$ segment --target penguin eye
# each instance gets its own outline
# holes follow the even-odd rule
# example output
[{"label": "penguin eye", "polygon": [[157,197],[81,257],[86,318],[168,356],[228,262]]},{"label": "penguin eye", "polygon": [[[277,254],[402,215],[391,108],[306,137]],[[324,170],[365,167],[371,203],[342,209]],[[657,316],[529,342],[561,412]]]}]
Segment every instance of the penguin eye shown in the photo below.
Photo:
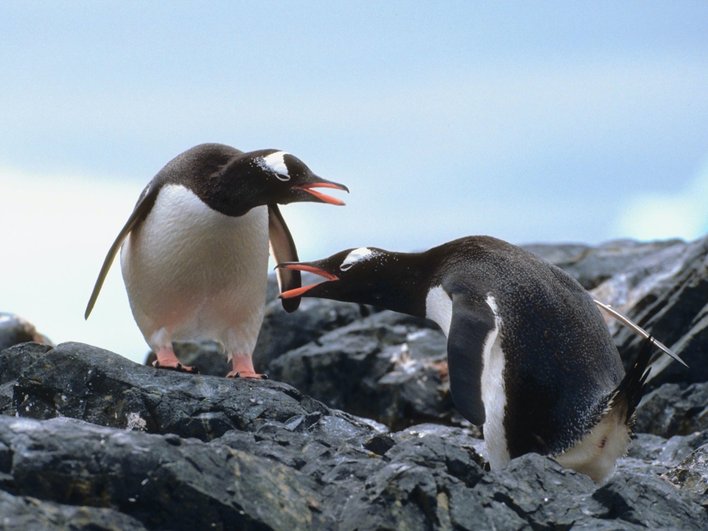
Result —
[{"label": "penguin eye", "polygon": [[289,171],[284,159],[286,153],[282,151],[278,151],[262,158],[263,165],[269,172],[273,173],[278,180],[285,182],[291,180],[291,176],[289,175]]},{"label": "penguin eye", "polygon": [[350,269],[354,264],[371,258],[374,256],[374,252],[371,249],[363,247],[363,248],[354,249],[348,254],[340,266],[340,271],[346,271]]}]

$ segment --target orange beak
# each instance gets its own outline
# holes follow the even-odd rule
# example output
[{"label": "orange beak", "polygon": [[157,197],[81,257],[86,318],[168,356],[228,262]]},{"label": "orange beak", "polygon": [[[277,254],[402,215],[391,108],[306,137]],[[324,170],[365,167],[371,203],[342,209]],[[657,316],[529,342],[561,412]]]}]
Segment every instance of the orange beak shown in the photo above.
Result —
[{"label": "orange beak", "polygon": [[300,189],[310,194],[324,203],[340,206],[345,205],[345,202],[339,199],[316,190],[313,188],[326,188],[342,190],[349,192],[348,188],[346,186],[330,182],[318,182],[314,183],[310,183],[294,187]]},{"label": "orange beak", "polygon": [[[322,277],[327,281],[339,280],[338,276],[306,263],[287,262],[276,265],[276,268],[282,268],[312,273]],[[301,296],[320,283],[316,283],[285,291],[280,294],[280,298],[285,299],[295,298]]]}]

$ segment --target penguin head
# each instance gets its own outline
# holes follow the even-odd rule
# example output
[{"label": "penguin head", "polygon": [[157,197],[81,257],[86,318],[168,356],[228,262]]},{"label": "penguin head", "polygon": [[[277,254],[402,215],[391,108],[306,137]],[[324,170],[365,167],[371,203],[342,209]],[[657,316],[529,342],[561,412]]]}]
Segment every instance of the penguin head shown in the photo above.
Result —
[{"label": "penguin head", "polygon": [[343,301],[373,304],[381,303],[391,289],[387,278],[397,269],[390,267],[398,261],[397,255],[382,249],[367,247],[343,250],[325,259],[309,262],[288,262],[279,264],[275,267],[312,273],[324,278],[324,281],[283,292],[279,297],[286,299],[304,296],[325,298]]},{"label": "penguin head", "polygon": [[317,188],[328,188],[349,191],[347,187],[341,184],[324,179],[315,174],[298,158],[283,151],[271,149],[248,152],[235,163],[234,169],[238,169],[240,179],[246,179],[248,187],[260,204],[275,203],[286,204],[294,202],[319,202],[337,205],[345,205],[343,201],[317,190]]}]

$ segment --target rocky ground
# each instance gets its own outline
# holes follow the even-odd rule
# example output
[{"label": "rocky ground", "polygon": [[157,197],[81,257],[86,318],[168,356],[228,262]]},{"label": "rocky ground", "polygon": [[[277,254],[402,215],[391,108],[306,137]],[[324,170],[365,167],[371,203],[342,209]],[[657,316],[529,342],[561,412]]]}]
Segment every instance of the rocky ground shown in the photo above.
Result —
[{"label": "rocky ground", "polygon": [[[306,299],[297,313],[285,314],[276,300],[270,303],[256,354],[256,367],[271,374],[268,381],[229,380],[219,377],[227,368],[214,345],[182,345],[180,355],[195,362],[203,372],[195,377],[140,365],[96,347],[71,342],[52,347],[27,323],[0,313],[0,438],[0,529],[557,529],[708,529],[708,238],[695,242],[612,242],[601,246],[563,245],[529,246],[532,250],[569,271],[598,297],[629,315],[679,353],[691,369],[658,359],[637,416],[636,437],[613,477],[600,487],[581,474],[563,469],[552,459],[532,454],[514,460],[504,471],[488,471],[478,430],[455,413],[448,395],[444,337],[429,323],[369,307]],[[609,324],[627,365],[636,356],[640,342],[614,323]]]}]

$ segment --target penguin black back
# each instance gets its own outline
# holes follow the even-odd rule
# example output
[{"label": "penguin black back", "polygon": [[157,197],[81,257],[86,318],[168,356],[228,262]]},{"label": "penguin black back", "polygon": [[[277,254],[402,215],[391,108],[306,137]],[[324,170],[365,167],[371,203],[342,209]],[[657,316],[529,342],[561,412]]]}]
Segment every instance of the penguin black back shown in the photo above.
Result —
[{"label": "penguin black back", "polygon": [[475,237],[456,240],[428,251],[439,265],[431,283],[441,285],[449,295],[478,301],[492,294],[500,322],[501,349],[505,359],[503,378],[506,390],[506,412],[504,424],[509,452],[512,457],[531,451],[547,454],[555,454],[565,450],[597,421],[606,407],[609,394],[620,382],[624,373],[619,356],[597,307],[582,286],[565,272],[520,248],[491,237]]},{"label": "penguin black back", "polygon": [[[490,414],[495,415],[510,458],[529,452],[556,454],[568,448],[597,422],[623,375],[620,359],[603,319],[589,294],[565,272],[520,248],[491,237],[479,236],[458,239],[421,253],[393,253],[371,248],[344,251],[321,261],[284,265],[294,269],[326,273],[328,281],[294,290],[298,295],[364,302],[436,320],[448,337],[448,362],[453,400],[463,415],[476,424],[483,424]],[[495,411],[490,411],[489,401],[500,401]],[[491,366],[497,367],[495,376],[488,372]],[[485,423],[485,437],[490,426]]]}]

